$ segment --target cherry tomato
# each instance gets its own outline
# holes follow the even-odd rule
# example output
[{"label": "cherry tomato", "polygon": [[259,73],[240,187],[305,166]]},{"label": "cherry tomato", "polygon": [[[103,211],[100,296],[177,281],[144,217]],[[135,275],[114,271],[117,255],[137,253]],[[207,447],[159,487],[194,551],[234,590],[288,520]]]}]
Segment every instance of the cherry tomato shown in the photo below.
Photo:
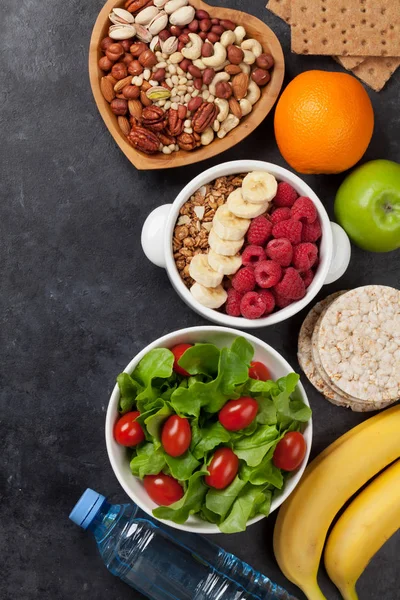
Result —
[{"label": "cherry tomato", "polygon": [[168,506],[176,502],[182,498],[184,494],[183,488],[178,482],[178,481],[171,476],[161,473],[157,475],[146,475],[144,478],[144,486],[150,498],[157,504],[163,506]]},{"label": "cherry tomato", "polygon": [[223,427],[229,431],[237,431],[248,427],[254,420],[258,411],[258,404],[256,400],[250,397],[243,397],[239,399],[228,401],[224,406],[219,413],[219,420]]},{"label": "cherry tomato", "polygon": [[273,456],[273,463],[278,468],[287,471],[294,471],[300,466],[304,459],[307,449],[304,437],[300,432],[287,432],[276,447]]},{"label": "cherry tomato", "polygon": [[191,375],[185,370],[179,366],[178,362],[186,350],[192,347],[192,345],[190,344],[178,344],[171,349],[171,351],[174,355],[175,358],[173,368],[175,372],[183,376],[189,377]]},{"label": "cherry tomato", "polygon": [[267,367],[261,362],[254,361],[250,363],[249,376],[250,378],[263,381],[267,381],[271,379],[271,375]]},{"label": "cherry tomato", "polygon": [[214,455],[208,468],[209,475],[205,476],[205,483],[211,487],[218,489],[224,489],[233,481],[237,474],[239,466],[239,459],[230,448],[224,447],[217,450]]},{"label": "cherry tomato", "polygon": [[180,417],[177,415],[173,415],[168,418],[163,427],[161,437],[162,445],[166,453],[173,457],[178,457],[185,453],[190,446],[192,435],[191,428],[188,419]]},{"label": "cherry tomato", "polygon": [[121,445],[131,447],[135,446],[144,441],[145,437],[144,433],[140,424],[136,422],[137,417],[140,416],[140,412],[135,411],[124,414],[116,423],[114,429],[114,439]]}]

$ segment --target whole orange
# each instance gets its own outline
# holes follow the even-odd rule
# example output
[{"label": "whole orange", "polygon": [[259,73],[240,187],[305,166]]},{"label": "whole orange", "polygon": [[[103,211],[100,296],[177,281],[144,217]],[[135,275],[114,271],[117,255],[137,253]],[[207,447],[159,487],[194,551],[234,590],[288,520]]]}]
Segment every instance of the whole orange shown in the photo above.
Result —
[{"label": "whole orange", "polygon": [[274,125],[277,144],[285,160],[298,172],[307,174],[338,173],[349,169],[359,161],[365,152],[370,142],[374,126],[374,116],[373,109],[369,96],[360,82],[350,74],[312,70],[303,73],[294,78],[285,89],[277,105]]}]

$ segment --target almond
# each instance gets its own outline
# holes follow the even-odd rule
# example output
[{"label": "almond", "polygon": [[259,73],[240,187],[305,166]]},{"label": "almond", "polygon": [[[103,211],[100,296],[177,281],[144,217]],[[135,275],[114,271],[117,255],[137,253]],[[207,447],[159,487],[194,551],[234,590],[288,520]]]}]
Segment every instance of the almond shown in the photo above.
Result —
[{"label": "almond", "polygon": [[242,111],[239,103],[234,97],[230,97],[232,98],[229,98],[229,106],[230,112],[238,118],[241,119],[243,115],[242,116]]},{"label": "almond", "polygon": [[103,95],[103,96],[108,103],[111,103],[113,99],[114,99],[116,94],[115,93],[113,85],[110,80],[106,77],[102,77],[100,84],[101,91]]},{"label": "almond", "polygon": [[130,133],[131,129],[130,123],[129,122],[127,118],[123,116],[118,116],[118,124],[123,134],[126,136]]},{"label": "almond", "polygon": [[234,96],[238,101],[244,98],[247,94],[250,79],[248,74],[242,72],[234,77],[232,84]]},{"label": "almond", "polygon": [[114,90],[116,93],[121,92],[126,85],[130,85],[132,81],[132,76],[127,76],[129,77],[126,77],[121,80],[117,81],[117,82],[114,86]]},{"label": "almond", "polygon": [[110,72],[105,78],[109,80],[112,84],[114,86],[117,82],[118,80],[114,78],[111,74]]},{"label": "almond", "polygon": [[229,74],[232,75],[236,75],[242,72],[241,66],[237,65],[230,64],[226,66],[224,70]]},{"label": "almond", "polygon": [[134,117],[138,120],[141,118],[142,114],[143,107],[141,102],[138,100],[129,100],[128,105],[130,115]]}]

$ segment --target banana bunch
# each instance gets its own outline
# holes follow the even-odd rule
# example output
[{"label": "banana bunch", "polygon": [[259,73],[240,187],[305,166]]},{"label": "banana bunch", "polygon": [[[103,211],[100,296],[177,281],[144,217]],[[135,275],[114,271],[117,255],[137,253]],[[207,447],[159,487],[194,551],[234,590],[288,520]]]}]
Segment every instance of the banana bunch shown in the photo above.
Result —
[{"label": "banana bunch", "polygon": [[[274,550],[277,561],[285,576],[301,588],[309,600],[326,600],[317,583],[318,568],[328,530],[335,516],[351,496],[373,477],[392,462],[400,458],[400,405],[397,405],[367,420],[335,441],[308,466],[299,484],[280,510],[274,533]],[[358,600],[354,585],[364,567],[373,554],[400,525],[399,490],[399,468],[393,467],[382,475],[361,494],[343,515],[332,532],[325,557],[328,572],[343,594],[344,600]],[[369,528],[362,531],[360,523],[367,523]]]},{"label": "banana bunch", "polygon": [[266,172],[250,172],[244,179],[241,187],[232,192],[228,198],[227,203],[219,207],[215,213],[208,239],[210,250],[208,254],[199,254],[194,256],[189,267],[189,274],[195,282],[190,291],[195,299],[204,306],[214,309],[220,308],[225,302],[227,298],[227,293],[221,284],[224,276],[235,274],[241,266],[241,258],[238,254],[244,243],[246,234],[252,219],[265,213],[277,190],[277,182],[274,176]]}]

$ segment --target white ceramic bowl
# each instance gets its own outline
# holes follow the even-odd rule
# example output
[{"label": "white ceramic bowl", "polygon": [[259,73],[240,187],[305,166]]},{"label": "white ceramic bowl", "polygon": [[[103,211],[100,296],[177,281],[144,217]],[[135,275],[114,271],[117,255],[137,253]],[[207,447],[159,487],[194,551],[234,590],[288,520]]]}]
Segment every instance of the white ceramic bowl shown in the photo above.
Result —
[{"label": "white ceramic bowl", "polygon": [[[186,185],[172,204],[165,204],[155,209],[145,221],[142,232],[142,246],[147,258],[157,266],[165,268],[173,286],[181,298],[194,310],[207,319],[222,325],[243,328],[256,328],[276,324],[292,316],[307,306],[318,293],[324,284],[332,283],[341,277],[346,270],[350,260],[351,250],[348,236],[338,224],[330,222],[328,215],[321,201],[313,191],[301,178],[284,168],[267,162],[247,160],[229,162],[211,168],[202,173]],[[248,172],[256,170],[266,171],[272,174],[279,180],[290,183],[301,196],[308,196],[313,200],[318,212],[323,232],[320,247],[320,262],[313,281],[307,290],[305,297],[287,307],[260,319],[250,320],[240,317],[232,317],[216,310],[206,308],[196,301],[181,279],[173,256],[172,241],[173,231],[182,206],[197,189],[219,177]]]},{"label": "white ceramic bowl", "polygon": [[[132,373],[139,361],[152,349],[162,347],[169,348],[181,343],[210,342],[221,348],[231,345],[236,336],[243,336],[253,345],[255,352],[255,360],[263,362],[269,367],[273,380],[282,377],[294,371],[285,359],[269,345],[253,336],[233,329],[211,326],[179,330],[160,338],[142,350],[126,367],[125,372]],[[148,496],[141,481],[132,475],[127,456],[126,449],[115,442],[113,434],[113,429],[118,416],[118,409],[120,396],[118,386],[115,386],[109,402],[106,419],[106,442],[108,455],[115,474],[120,484],[131,499],[143,510],[150,515],[156,506]],[[302,476],[310,454],[312,439],[312,419],[305,426],[303,432],[307,445],[307,454],[300,468],[289,477],[281,494],[272,501],[271,512],[277,509],[292,492]],[[217,526],[192,515],[185,524],[181,525],[168,521],[164,521],[170,526],[186,531],[205,534],[221,533]],[[299,382],[297,392],[304,403],[309,405],[305,390]],[[249,520],[248,525],[254,524],[265,517],[261,515]]]}]

